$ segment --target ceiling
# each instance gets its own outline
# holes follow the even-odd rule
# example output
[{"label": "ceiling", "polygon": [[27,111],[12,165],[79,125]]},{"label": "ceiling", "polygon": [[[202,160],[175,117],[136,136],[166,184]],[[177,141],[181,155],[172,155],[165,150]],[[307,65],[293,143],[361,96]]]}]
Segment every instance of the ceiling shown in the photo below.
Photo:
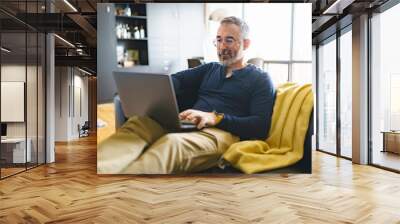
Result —
[{"label": "ceiling", "polygon": [[[74,45],[73,47],[69,44],[59,38],[55,38],[56,65],[70,65],[79,66],[86,69],[96,74],[96,38],[97,20],[96,3],[123,2],[128,2],[124,0],[47,0],[48,4],[46,5],[44,0],[0,0],[0,22],[2,33],[2,44],[8,43],[7,48],[23,55],[35,53],[37,44],[32,35],[28,35],[27,41],[28,45],[26,52],[24,51],[26,39],[17,34],[28,30],[34,32],[54,32],[63,39]],[[351,23],[352,18],[363,12],[375,9],[389,0],[294,0],[290,1],[274,0],[255,0],[251,2],[267,2],[271,3],[280,2],[312,3],[312,33],[313,43],[315,44],[335,33],[337,29],[346,26]],[[144,2],[154,2],[145,0]],[[220,0],[214,2],[224,2]],[[156,2],[164,2],[160,0]]]},{"label": "ceiling", "polygon": [[365,13],[369,11],[373,11],[388,1],[389,0],[308,0],[307,2],[312,3],[312,32],[313,44],[318,44],[323,40],[334,34],[339,29],[341,29],[351,24],[353,17],[356,17],[363,13]]},{"label": "ceiling", "polygon": [[[12,61],[23,60],[27,54],[29,60],[37,55],[36,51],[40,50],[44,47],[43,43],[38,45],[36,39],[32,40],[39,33],[52,32],[58,35],[55,39],[55,61],[56,65],[78,66],[88,71],[93,74],[96,74],[96,48],[97,42],[96,38],[97,16],[96,8],[97,0],[68,0],[67,3],[62,0],[47,0],[47,5],[45,0],[0,0],[0,24],[2,32],[2,46],[5,46],[12,51],[7,54],[7,60]],[[20,33],[28,33],[27,38]],[[72,44],[66,43],[64,40]],[[28,34],[31,32],[35,34]]]}]

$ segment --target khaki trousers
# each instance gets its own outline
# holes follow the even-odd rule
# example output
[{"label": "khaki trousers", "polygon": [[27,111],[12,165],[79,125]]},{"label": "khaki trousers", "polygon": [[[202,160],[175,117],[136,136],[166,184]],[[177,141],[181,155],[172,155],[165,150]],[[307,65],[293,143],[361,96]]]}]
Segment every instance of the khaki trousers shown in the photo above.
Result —
[{"label": "khaki trousers", "polygon": [[131,118],[114,134],[99,144],[97,156],[97,172],[100,174],[159,174],[186,173],[202,171],[217,165],[220,158],[230,145],[239,141],[238,137],[233,135],[228,132],[215,128],[205,128],[200,131],[176,133],[169,133],[156,122],[148,117],[138,117],[136,116]]}]

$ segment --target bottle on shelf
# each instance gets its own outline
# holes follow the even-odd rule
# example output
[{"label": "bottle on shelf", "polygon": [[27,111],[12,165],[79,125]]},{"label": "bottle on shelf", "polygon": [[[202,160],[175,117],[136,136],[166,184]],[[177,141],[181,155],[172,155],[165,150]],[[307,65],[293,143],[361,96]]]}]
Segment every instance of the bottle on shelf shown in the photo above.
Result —
[{"label": "bottle on shelf", "polygon": [[128,52],[126,51],[125,50],[124,55],[123,67],[129,67],[129,63],[130,64],[128,60]]},{"label": "bottle on shelf", "polygon": [[124,51],[125,51],[123,46],[117,46],[117,61],[119,66],[123,66],[125,60],[124,57]]},{"label": "bottle on shelf", "polygon": [[128,3],[127,5],[126,3],[126,6],[124,10],[125,14],[125,16],[131,16],[132,15],[131,10]]},{"label": "bottle on shelf", "polygon": [[136,39],[140,39],[140,32],[138,27],[136,25],[134,28],[134,38]]},{"label": "bottle on shelf", "polygon": [[118,25],[117,37],[119,38],[123,38],[123,25],[121,24]]},{"label": "bottle on shelf", "polygon": [[128,38],[128,26],[126,23],[124,26],[124,34],[123,38],[126,39]]},{"label": "bottle on shelf", "polygon": [[132,32],[131,34],[132,31],[129,25],[127,23],[127,37],[125,38],[131,39],[131,38],[132,34],[131,36]]},{"label": "bottle on shelf", "polygon": [[125,38],[126,34],[125,25],[121,24],[118,24],[116,28],[116,34],[118,39],[120,39]]},{"label": "bottle on shelf", "polygon": [[137,10],[133,9],[132,10],[132,16],[139,16],[139,14]]},{"label": "bottle on shelf", "polygon": [[139,15],[137,11],[133,10],[132,12],[132,16],[138,16]]},{"label": "bottle on shelf", "polygon": [[140,26],[140,38],[143,38],[141,39],[145,38],[145,31],[143,27],[144,26]]}]

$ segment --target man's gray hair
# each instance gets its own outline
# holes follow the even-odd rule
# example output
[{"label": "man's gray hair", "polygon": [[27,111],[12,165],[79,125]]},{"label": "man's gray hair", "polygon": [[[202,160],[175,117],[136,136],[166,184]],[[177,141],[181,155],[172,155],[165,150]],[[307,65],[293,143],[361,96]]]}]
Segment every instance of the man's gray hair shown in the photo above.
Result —
[{"label": "man's gray hair", "polygon": [[233,24],[237,25],[240,29],[241,31],[241,35],[243,39],[248,39],[249,37],[249,28],[246,22],[243,20],[239,18],[234,16],[229,16],[231,17],[225,17],[225,18],[221,20],[220,24]]}]

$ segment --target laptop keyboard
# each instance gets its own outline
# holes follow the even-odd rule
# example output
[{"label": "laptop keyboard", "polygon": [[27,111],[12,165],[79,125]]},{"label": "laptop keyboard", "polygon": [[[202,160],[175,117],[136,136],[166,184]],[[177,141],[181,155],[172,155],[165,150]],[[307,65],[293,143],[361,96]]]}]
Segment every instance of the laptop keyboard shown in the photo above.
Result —
[{"label": "laptop keyboard", "polygon": [[180,124],[184,125],[182,124],[186,125],[190,124],[194,124],[195,123],[189,120],[180,120]]}]

